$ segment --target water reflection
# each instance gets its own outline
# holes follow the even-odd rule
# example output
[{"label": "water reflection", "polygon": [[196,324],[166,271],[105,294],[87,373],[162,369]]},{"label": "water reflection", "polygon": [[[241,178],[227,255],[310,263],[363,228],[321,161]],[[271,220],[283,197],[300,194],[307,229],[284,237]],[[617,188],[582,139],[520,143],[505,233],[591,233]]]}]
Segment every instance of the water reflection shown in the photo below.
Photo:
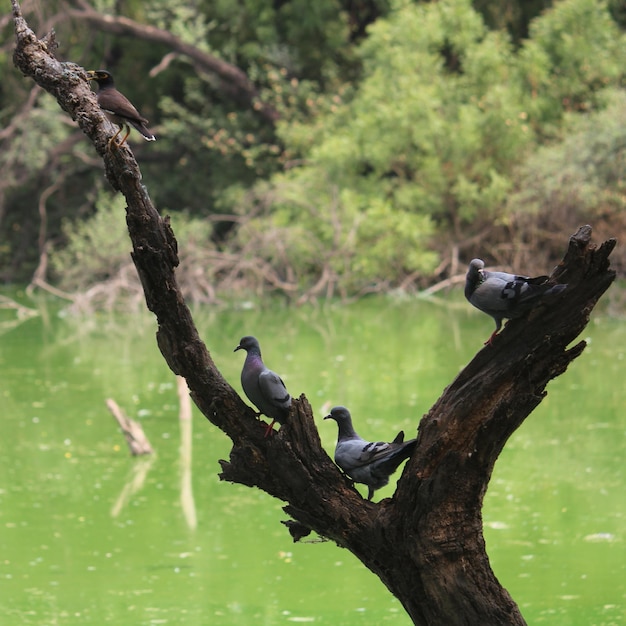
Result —
[{"label": "water reflection", "polygon": [[115,518],[119,516],[122,511],[139,491],[144,487],[147,476],[155,460],[154,456],[143,457],[134,462],[132,466],[132,470],[130,476],[124,485],[119,495],[111,509],[111,516]]},{"label": "water reflection", "polygon": [[193,530],[197,527],[197,517],[192,485],[192,410],[189,390],[184,378],[176,375],[177,385],[177,393],[180,406],[179,415],[180,437],[180,470],[181,474],[180,491],[180,497],[181,507],[188,527]]}]

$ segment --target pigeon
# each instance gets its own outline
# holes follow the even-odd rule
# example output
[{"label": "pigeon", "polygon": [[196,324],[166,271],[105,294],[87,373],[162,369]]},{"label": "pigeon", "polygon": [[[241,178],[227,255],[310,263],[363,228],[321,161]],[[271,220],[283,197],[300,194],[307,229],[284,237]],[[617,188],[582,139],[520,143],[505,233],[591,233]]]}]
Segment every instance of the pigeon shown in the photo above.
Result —
[{"label": "pigeon", "polygon": [[551,285],[547,283],[549,276],[541,276],[533,278],[501,272],[492,272],[484,269],[484,262],[480,259],[473,259],[470,263],[466,277],[465,296],[472,305],[495,319],[496,328],[484,345],[490,345],[500,329],[504,318],[510,319],[519,317],[539,304],[542,299],[559,293],[568,286],[564,284]]},{"label": "pigeon", "polygon": [[404,432],[400,431],[393,442],[369,442],[361,438],[354,430],[350,412],[344,406],[335,406],[324,419],[334,419],[338,425],[338,438],[334,456],[336,463],[353,481],[368,485],[368,500],[372,499],[375,490],[388,484],[390,476],[404,460],[410,457],[417,443],[415,438],[404,443]]},{"label": "pigeon", "polygon": [[241,373],[241,383],[244,391],[249,400],[256,406],[260,413],[273,419],[266,429],[265,438],[269,435],[275,422],[284,423],[288,418],[291,405],[291,397],[282,380],[276,373],[270,370],[264,365],[258,340],[252,336],[244,336],[234,351],[242,349],[246,350],[247,354]]}]

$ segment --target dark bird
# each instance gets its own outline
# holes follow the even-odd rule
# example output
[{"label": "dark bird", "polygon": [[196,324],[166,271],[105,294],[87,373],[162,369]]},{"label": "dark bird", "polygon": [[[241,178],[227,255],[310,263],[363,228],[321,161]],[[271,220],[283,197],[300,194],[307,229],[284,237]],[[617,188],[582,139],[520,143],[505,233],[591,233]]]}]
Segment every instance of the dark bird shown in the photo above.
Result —
[{"label": "dark bird", "polygon": [[375,490],[388,484],[390,476],[404,460],[410,457],[417,442],[416,438],[403,443],[404,434],[401,430],[392,443],[370,442],[361,438],[354,429],[350,413],[344,406],[335,406],[324,419],[334,419],[338,425],[338,437],[334,457],[336,463],[353,481],[368,485],[368,500],[372,499]]},{"label": "dark bird", "polygon": [[276,421],[283,425],[288,418],[291,405],[291,398],[281,378],[274,372],[268,369],[263,362],[258,340],[252,336],[245,336],[240,341],[235,351],[242,349],[246,350],[247,354],[241,373],[241,383],[244,391],[249,400],[256,406],[260,413],[269,417],[273,420],[266,428],[265,436],[267,437]]},{"label": "dark bird", "polygon": [[119,126],[118,132],[109,140],[109,148],[123,129],[127,131],[119,145],[123,145],[130,133],[130,126],[134,127],[148,141],[156,141],[155,137],[148,128],[148,120],[142,117],[134,106],[121,92],[116,89],[112,75],[107,71],[103,70],[87,71],[88,78],[97,82],[98,86],[97,102],[110,121]]},{"label": "dark bird", "polygon": [[533,278],[501,272],[492,272],[484,269],[484,262],[480,259],[473,259],[470,263],[466,277],[465,296],[472,305],[495,319],[496,328],[484,345],[491,345],[494,338],[500,329],[504,318],[511,319],[519,317],[536,306],[545,298],[560,293],[568,286],[564,284],[548,285],[548,276],[541,276]]}]

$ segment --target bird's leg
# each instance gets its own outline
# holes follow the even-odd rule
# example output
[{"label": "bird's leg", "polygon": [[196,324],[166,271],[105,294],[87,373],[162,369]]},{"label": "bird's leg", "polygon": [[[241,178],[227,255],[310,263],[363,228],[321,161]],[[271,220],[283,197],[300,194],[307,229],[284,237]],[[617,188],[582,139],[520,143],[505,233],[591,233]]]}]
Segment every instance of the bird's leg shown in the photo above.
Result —
[{"label": "bird's leg", "polygon": [[374,489],[370,486],[368,486],[368,498],[367,496],[368,501],[371,501],[374,494]]},{"label": "bird's leg", "polygon": [[129,125],[125,125],[126,131],[126,133],[120,143],[120,146],[124,144],[126,141],[130,133],[130,127]]},{"label": "bird's leg", "polygon": [[121,133],[123,126],[118,126],[118,130],[115,134],[108,142],[108,150],[111,150],[113,145],[117,146],[116,142],[115,141],[119,134]]},{"label": "bird's leg", "polygon": [[502,327],[502,319],[496,319],[494,318],[496,323],[496,327],[495,329],[489,338],[484,344],[485,345],[493,346],[493,341],[496,336]]},{"label": "bird's leg", "polygon": [[274,424],[276,420],[273,419],[266,427],[265,431],[264,438],[267,438],[272,430]]},{"label": "bird's leg", "polygon": [[490,336],[487,341],[484,342],[484,345],[487,346],[492,346],[494,338],[496,337],[498,333],[498,329],[497,329],[493,331],[493,332]]}]

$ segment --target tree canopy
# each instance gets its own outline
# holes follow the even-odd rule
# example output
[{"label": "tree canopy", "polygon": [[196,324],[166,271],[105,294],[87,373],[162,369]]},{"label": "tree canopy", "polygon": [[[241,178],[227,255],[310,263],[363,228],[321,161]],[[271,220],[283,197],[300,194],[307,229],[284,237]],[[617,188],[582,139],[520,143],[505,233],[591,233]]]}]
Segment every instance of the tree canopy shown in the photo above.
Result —
[{"label": "tree canopy", "polygon": [[[216,269],[187,287],[195,299],[213,299],[233,290],[278,290],[294,300],[333,294],[347,297],[376,290],[422,287],[454,274],[479,242],[486,258],[497,264],[522,263],[529,272],[542,270],[557,259],[547,224],[566,233],[595,216],[598,232],[621,232],[621,131],[612,120],[622,116],[626,103],[620,95],[626,66],[625,19],[619,3],[577,0],[535,2],[448,0],[425,2],[324,0],[320,2],[249,0],[243,3],[198,2],[56,0],[43,5],[25,3],[24,11],[44,32],[54,26],[57,57],[94,69],[105,67],[159,135],[156,144],[144,145],[131,135],[149,190],[159,207],[192,234],[193,257],[201,263],[210,255]],[[74,253],[102,226],[111,205],[110,191],[81,133],[44,93],[24,82],[10,65],[11,38],[6,36],[2,58],[0,161],[4,173],[0,186],[0,264],[3,280],[29,280],[39,263],[39,274],[71,294],[96,280],[114,280],[129,262],[90,264],[81,278],[70,270]],[[569,195],[564,212],[562,195],[547,192],[562,173],[576,169],[577,193]],[[593,138],[593,169],[582,163],[586,137]],[[590,191],[606,199],[601,210],[589,206]],[[50,255],[52,268],[42,267],[42,254]],[[578,144],[576,167],[569,147]]]}]

